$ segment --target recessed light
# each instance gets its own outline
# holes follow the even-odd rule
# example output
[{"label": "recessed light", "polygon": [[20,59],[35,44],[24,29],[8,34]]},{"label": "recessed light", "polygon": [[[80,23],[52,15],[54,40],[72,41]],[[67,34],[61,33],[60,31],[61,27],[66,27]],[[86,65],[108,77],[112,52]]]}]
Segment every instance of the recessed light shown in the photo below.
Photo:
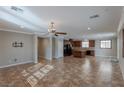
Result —
[{"label": "recessed light", "polygon": [[22,26],[21,24],[20,28],[24,28],[23,24]]},{"label": "recessed light", "polygon": [[89,28],[88,26],[88,30],[91,30],[90,26]]}]

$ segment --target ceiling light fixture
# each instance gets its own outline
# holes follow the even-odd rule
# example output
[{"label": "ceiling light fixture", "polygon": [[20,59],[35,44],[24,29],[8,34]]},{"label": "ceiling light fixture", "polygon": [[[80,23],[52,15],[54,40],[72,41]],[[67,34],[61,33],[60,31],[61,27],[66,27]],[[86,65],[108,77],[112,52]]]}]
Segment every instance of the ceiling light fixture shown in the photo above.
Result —
[{"label": "ceiling light fixture", "polygon": [[91,30],[90,26],[89,28],[88,26],[88,30]]},{"label": "ceiling light fixture", "polygon": [[52,34],[56,36],[61,35],[66,35],[68,33],[64,32],[57,32],[55,26],[54,22],[51,22],[48,27],[48,31],[51,35]]},{"label": "ceiling light fixture", "polygon": [[56,31],[54,22],[51,22],[48,28],[48,32],[53,33]]}]

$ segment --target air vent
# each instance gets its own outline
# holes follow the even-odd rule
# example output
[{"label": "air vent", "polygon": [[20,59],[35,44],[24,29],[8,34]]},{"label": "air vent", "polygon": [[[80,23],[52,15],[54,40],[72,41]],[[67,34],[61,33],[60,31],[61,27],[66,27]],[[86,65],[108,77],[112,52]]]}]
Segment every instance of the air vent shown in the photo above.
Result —
[{"label": "air vent", "polygon": [[89,17],[91,19],[98,18],[99,16],[100,15],[96,14]]},{"label": "air vent", "polygon": [[15,6],[11,6],[11,9],[16,12],[21,13],[23,13],[23,9],[19,8]]}]

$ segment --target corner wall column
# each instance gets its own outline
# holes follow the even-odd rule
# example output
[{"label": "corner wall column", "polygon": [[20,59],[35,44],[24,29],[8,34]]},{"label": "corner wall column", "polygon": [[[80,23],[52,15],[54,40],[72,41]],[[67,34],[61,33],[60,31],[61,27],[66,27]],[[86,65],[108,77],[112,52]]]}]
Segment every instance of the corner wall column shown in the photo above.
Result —
[{"label": "corner wall column", "polygon": [[38,36],[36,35],[33,36],[34,49],[34,63],[38,63]]}]

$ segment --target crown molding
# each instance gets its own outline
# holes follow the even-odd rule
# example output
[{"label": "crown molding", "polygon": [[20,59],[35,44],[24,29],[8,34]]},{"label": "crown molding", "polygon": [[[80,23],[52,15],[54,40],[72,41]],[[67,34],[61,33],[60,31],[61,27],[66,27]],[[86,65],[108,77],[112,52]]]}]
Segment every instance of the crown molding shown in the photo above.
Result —
[{"label": "crown molding", "polygon": [[9,32],[19,33],[24,34],[33,35],[35,33],[30,32],[26,32],[22,31],[24,32],[15,30],[2,29],[0,27],[0,31],[4,31]]}]

